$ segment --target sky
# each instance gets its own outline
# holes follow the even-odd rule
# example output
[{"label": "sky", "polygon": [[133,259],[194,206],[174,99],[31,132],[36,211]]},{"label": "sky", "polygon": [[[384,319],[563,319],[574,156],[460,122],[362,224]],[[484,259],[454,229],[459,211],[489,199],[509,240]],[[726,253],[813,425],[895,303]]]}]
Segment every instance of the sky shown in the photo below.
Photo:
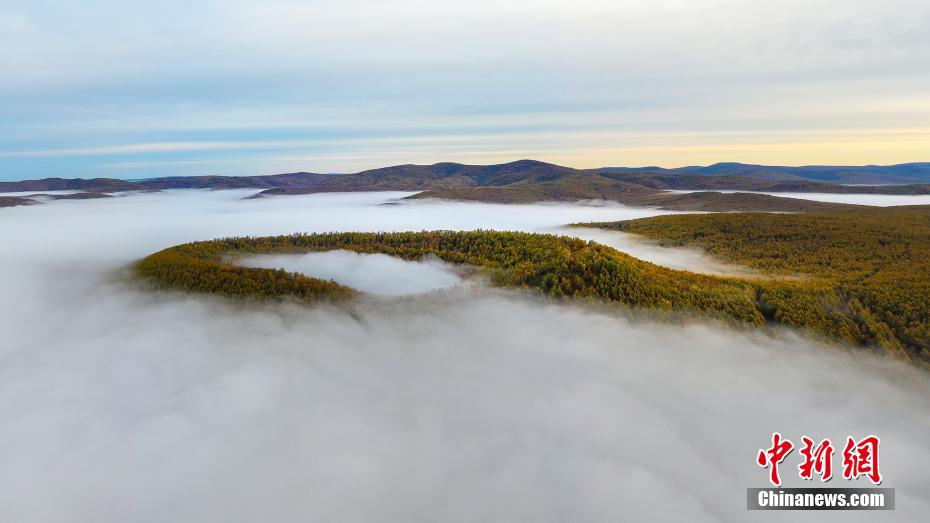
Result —
[{"label": "sky", "polygon": [[887,164],[930,160],[930,5],[924,0],[627,0],[525,1],[213,0],[143,2],[87,0],[81,2],[0,0],[0,179],[94,176],[129,178],[172,175],[247,175],[297,171],[348,172],[391,164],[448,161],[491,163],[530,157],[576,167],[661,165],[668,167],[730,161],[791,165],[816,164]]}]

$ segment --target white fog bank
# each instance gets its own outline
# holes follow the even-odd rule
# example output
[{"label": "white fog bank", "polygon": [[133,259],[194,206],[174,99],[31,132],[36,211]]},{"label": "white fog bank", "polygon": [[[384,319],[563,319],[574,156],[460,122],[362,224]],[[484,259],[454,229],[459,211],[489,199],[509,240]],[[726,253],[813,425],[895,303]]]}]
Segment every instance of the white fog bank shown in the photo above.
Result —
[{"label": "white fog bank", "polygon": [[[921,521],[930,510],[926,465],[930,460],[930,379],[926,373],[884,359],[815,344],[787,330],[771,336],[700,324],[682,326],[634,320],[580,306],[537,301],[519,293],[459,286],[413,297],[361,299],[344,308],[241,304],[203,297],[141,291],[115,277],[128,261],[176,243],[237,234],[281,234],[299,231],[483,228],[547,230],[569,222],[622,219],[643,212],[616,207],[431,204],[379,205],[398,195],[358,194],[239,201],[243,193],[194,191],[0,209],[0,232],[5,248],[0,267],[0,521],[22,523],[228,523],[337,521],[341,522],[612,521]],[[768,445],[775,430],[797,442],[802,437],[880,436],[883,486],[897,489],[896,512],[752,513],[745,511],[745,488],[767,486],[767,472],[754,464],[757,450]],[[797,450],[781,469],[787,486],[811,486],[796,478]],[[829,486],[870,486],[836,477]],[[387,276],[392,267],[377,263],[372,270]]]},{"label": "white fog bank", "polygon": [[670,192],[682,193],[703,192],[738,193],[746,193],[765,194],[778,197],[792,198],[824,202],[885,207],[890,206],[919,205],[930,205],[930,195],[900,195],[866,194],[818,193],[783,192],[769,192],[722,190],[707,191],[675,190]]},{"label": "white fog bank", "polygon": [[292,255],[259,255],[246,257],[236,261],[241,266],[288,270],[323,279],[332,280],[360,291],[380,295],[398,295],[419,294],[451,287],[461,283],[462,279],[456,274],[453,267],[436,259],[417,261],[409,261],[382,254],[361,254],[344,250]]},{"label": "white fog bank", "polygon": [[553,230],[555,234],[568,235],[599,243],[629,254],[635,257],[655,264],[674,269],[724,276],[751,277],[762,277],[761,273],[751,268],[725,262],[708,255],[696,249],[677,247],[664,247],[641,236],[620,231],[585,227],[566,227]]},{"label": "white fog bank", "polygon": [[[664,210],[626,207],[613,203],[508,205],[432,200],[401,200],[413,192],[338,193],[247,199],[255,190],[171,190],[154,193],[121,193],[113,198],[79,201],[55,201],[33,206],[0,209],[0,224],[27,221],[38,230],[23,241],[31,243],[45,263],[59,253],[72,259],[107,260],[111,265],[117,259],[124,263],[178,243],[231,236],[288,234],[298,232],[461,230],[491,229],[573,235],[572,229],[563,227],[569,223],[625,220],[672,213]],[[696,272],[719,272],[719,263],[683,250],[670,249],[663,260],[654,257],[657,263],[667,263]],[[120,234],[121,249],[113,251],[111,243],[115,234]],[[98,234],[85,234],[89,229],[98,229]],[[611,245],[623,249],[622,241]]]}]

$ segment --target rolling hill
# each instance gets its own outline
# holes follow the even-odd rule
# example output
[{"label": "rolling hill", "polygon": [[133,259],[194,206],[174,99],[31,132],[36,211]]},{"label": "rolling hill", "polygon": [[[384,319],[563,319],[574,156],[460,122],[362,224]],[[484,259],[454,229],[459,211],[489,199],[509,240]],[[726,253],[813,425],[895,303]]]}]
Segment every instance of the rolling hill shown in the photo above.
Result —
[{"label": "rolling hill", "polygon": [[32,200],[27,198],[4,196],[0,196],[0,208],[5,207],[10,207],[30,205],[37,203]]},{"label": "rolling hill", "polygon": [[521,160],[504,164],[488,165],[469,165],[453,163],[441,163],[430,165],[404,165],[374,169],[352,174],[334,176],[320,182],[301,188],[280,188],[263,191],[263,195],[304,194],[320,192],[340,192],[382,190],[393,190],[406,191],[436,189],[455,189],[488,186],[496,187],[517,184],[531,184],[549,182],[578,175],[584,171],[533,160]]},{"label": "rolling hill", "polygon": [[[927,314],[928,237],[926,227],[928,207],[907,214],[881,209],[857,222],[858,212],[784,215],[770,228],[772,215],[750,213],[665,216],[621,224],[600,224],[604,227],[661,231],[657,235],[689,238],[719,246],[738,260],[758,260],[757,266],[770,267],[767,258],[791,254],[782,267],[792,273],[809,270],[810,278],[741,278],[708,276],[658,266],[597,243],[552,235],[494,231],[296,234],[282,236],[229,238],[178,245],[152,254],[133,265],[134,273],[151,288],[213,294],[241,299],[297,300],[304,303],[345,301],[359,293],[341,284],[282,270],[236,266],[238,256],[262,253],[301,253],[342,249],[363,253],[381,253],[413,261],[434,256],[447,262],[474,268],[496,286],[517,288],[558,299],[578,299],[630,306],[663,319],[713,317],[741,327],[789,326],[817,338],[882,349],[921,365],[930,365]],[[901,241],[891,249],[880,249],[885,233],[896,231],[903,238],[919,241],[913,246]],[[827,234],[820,235],[818,229],[793,225],[798,220],[824,226]],[[708,220],[716,225],[707,239],[699,235]],[[839,273],[830,263],[856,270]]]},{"label": "rolling hill", "polygon": [[866,166],[804,166],[796,167],[759,165],[730,162],[723,162],[707,166],[693,166],[668,169],[654,166],[646,167],[607,167],[596,170],[600,172],[622,173],[692,174],[702,176],[724,176],[729,175],[772,180],[807,180],[846,184],[919,184],[930,183],[930,162],[909,163],[885,166],[870,165]]},{"label": "rolling hill", "polygon": [[399,165],[340,175],[300,172],[261,176],[216,176],[168,177],[137,180],[122,180],[109,178],[77,179],[54,178],[16,182],[0,182],[0,192],[74,190],[95,193],[176,189],[262,189],[253,198],[331,192],[386,191],[422,191],[414,198],[437,198],[506,203],[523,203],[547,201],[610,200],[625,204],[680,210],[732,211],[822,211],[839,209],[838,204],[807,202],[757,194],[737,194],[707,193],[681,194],[667,192],[671,190],[711,191],[804,192],[873,194],[930,194],[930,184],[857,186],[804,179],[808,174],[846,181],[860,180],[864,176],[906,175],[913,179],[921,179],[924,164],[878,167],[771,167],[729,163],[703,167],[672,169],[648,168],[612,168],[581,170],[533,160],[521,160],[496,165],[470,165],[446,162],[429,165]]},{"label": "rolling hill", "polygon": [[600,176],[592,176],[587,174],[547,182],[450,189],[433,189],[420,192],[407,198],[412,199],[442,199],[498,203],[571,202],[583,200],[608,200],[631,206],[650,207],[672,210],[719,212],[734,211],[785,212],[804,212],[849,209],[857,206],[751,193],[695,192],[685,193],[670,192]]},{"label": "rolling hill", "polygon": [[[624,231],[645,236],[665,245],[698,247],[718,258],[757,269],[775,277],[803,277],[799,286],[831,288],[838,300],[831,303],[812,301],[805,306],[810,312],[827,306],[831,314],[852,315],[865,343],[893,350],[901,346],[912,359],[930,367],[930,206],[902,206],[799,214],[722,213],[670,215],[618,222],[584,225]],[[773,312],[777,320],[790,322],[791,318],[778,316],[785,313]],[[811,314],[800,309],[792,314]]]}]

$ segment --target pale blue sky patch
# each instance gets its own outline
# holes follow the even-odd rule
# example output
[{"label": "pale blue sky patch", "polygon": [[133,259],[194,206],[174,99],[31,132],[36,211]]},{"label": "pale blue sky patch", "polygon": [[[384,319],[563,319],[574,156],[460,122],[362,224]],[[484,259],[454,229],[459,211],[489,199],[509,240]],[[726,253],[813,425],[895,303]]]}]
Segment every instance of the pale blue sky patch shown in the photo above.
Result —
[{"label": "pale blue sky patch", "polygon": [[339,172],[402,162],[465,161],[481,163],[531,157],[577,166],[711,163],[724,160],[789,164],[818,163],[891,163],[928,160],[930,119],[930,42],[924,31],[930,21],[930,5],[920,0],[705,1],[585,0],[569,3],[549,1],[272,1],[66,2],[8,0],[0,12],[0,180],[50,176],[138,176],[182,174],[253,174],[292,170]]}]

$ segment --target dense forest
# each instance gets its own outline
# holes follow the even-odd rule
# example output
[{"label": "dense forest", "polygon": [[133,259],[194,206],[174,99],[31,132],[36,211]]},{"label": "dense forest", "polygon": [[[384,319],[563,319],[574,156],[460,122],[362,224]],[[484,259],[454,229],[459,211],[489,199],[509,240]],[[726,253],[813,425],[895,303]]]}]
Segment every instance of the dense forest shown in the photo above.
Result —
[{"label": "dense forest", "polygon": [[925,363],[930,362],[930,206],[906,206],[885,208],[868,208],[850,212],[791,214],[767,214],[747,213],[664,216],[621,222],[588,225],[640,234],[667,245],[700,247],[712,255],[781,276],[803,276],[804,288],[831,288],[838,301],[831,305],[845,315],[858,317],[859,332],[853,335],[861,342],[890,347],[904,346],[911,357]]},{"label": "dense forest", "polygon": [[908,352],[888,324],[871,310],[868,300],[853,300],[829,279],[741,279],[708,276],[664,268],[632,257],[608,247],[574,238],[528,233],[483,231],[465,232],[438,232],[297,234],[288,236],[231,238],[185,244],[160,251],[136,263],[136,272],[157,287],[242,297],[315,300],[338,300],[351,297],[354,291],[339,284],[281,270],[248,268],[235,265],[236,256],[259,253],[298,253],[344,249],[364,253],[382,253],[414,261],[430,254],[447,262],[477,267],[494,285],[521,288],[559,299],[574,298],[620,303],[646,309],[717,318],[746,326],[783,325],[794,327],[818,337],[860,345],[879,346],[901,356],[919,357],[919,351]]},{"label": "dense forest", "polygon": [[664,168],[656,166],[631,168],[627,167],[608,167],[595,170],[599,172],[621,174],[652,173],[666,177],[690,176],[695,175],[707,178],[728,177],[750,178],[778,183],[783,182],[811,182],[815,183],[830,182],[834,184],[866,184],[874,186],[878,184],[924,184],[930,182],[930,163],[924,162],[882,166],[877,165],[855,166],[834,166],[816,165],[795,167],[745,164],[734,162],[722,162],[706,166],[694,166],[674,168]]},{"label": "dense forest", "polygon": [[0,196],[0,207],[8,207],[32,205],[45,201],[56,200],[82,200],[106,198],[113,197],[109,194],[96,192],[80,192],[68,194],[30,194],[26,196],[18,197],[14,197]]},{"label": "dense forest", "polygon": [[0,207],[9,207],[29,205],[36,203],[29,199],[18,197],[0,196]]}]

